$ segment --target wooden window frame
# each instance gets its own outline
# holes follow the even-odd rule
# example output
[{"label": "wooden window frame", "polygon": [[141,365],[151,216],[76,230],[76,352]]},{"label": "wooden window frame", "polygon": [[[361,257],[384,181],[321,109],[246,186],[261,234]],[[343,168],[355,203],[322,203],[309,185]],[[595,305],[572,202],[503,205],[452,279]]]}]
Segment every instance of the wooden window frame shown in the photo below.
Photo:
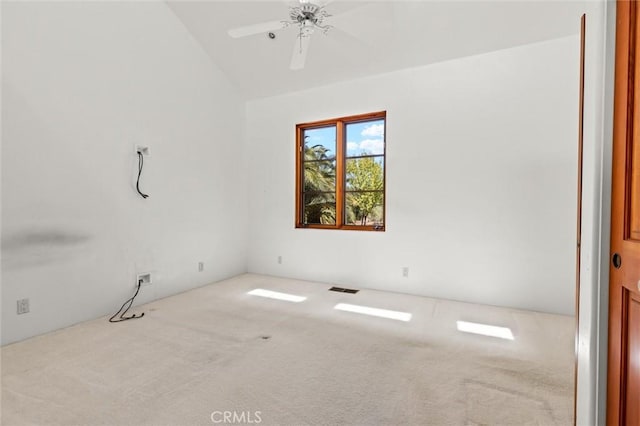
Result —
[{"label": "wooden window frame", "polygon": [[[298,124],[296,126],[296,146],[295,151],[296,165],[295,228],[367,231],[384,232],[386,228],[386,171],[387,167],[386,156],[386,111],[376,112]],[[344,223],[344,213],[346,192],[345,188],[346,146],[346,125],[354,123],[384,119],[385,127],[383,136],[384,148],[381,156],[384,162],[383,173],[383,201],[382,205],[383,219],[383,226],[365,225],[351,225]],[[304,224],[303,219],[303,175],[302,170],[304,146],[304,140],[303,135],[305,130],[320,128],[334,125],[336,129],[336,221],[335,225],[329,224]]]}]

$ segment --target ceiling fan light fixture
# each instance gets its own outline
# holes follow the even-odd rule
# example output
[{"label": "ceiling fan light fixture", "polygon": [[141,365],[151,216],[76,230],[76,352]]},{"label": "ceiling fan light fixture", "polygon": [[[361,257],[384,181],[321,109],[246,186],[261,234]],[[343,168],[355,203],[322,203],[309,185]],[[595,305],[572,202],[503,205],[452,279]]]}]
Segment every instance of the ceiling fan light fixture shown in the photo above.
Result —
[{"label": "ceiling fan light fixture", "polygon": [[315,29],[319,29],[325,34],[333,27],[329,25],[323,25],[324,19],[331,16],[323,7],[309,2],[301,2],[300,6],[290,7],[290,15],[291,21],[286,21],[282,23],[286,25],[298,25],[300,28],[300,33],[306,33],[306,35],[310,35]]}]

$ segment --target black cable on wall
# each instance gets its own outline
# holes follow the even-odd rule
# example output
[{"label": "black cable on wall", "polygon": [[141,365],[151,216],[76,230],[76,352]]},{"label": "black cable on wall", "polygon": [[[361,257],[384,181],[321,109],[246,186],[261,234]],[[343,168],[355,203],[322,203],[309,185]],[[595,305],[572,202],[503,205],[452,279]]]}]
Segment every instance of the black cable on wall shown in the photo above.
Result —
[{"label": "black cable on wall", "polygon": [[[131,307],[135,298],[138,294],[143,281],[139,279],[135,294],[123,304],[119,310],[109,319],[109,322],[120,322],[132,319],[142,318],[145,314],[143,313],[139,315],[133,314],[127,317],[124,316],[128,311]],[[116,319],[117,315],[119,317]]]},{"label": "black cable on wall", "polygon": [[139,160],[138,175],[136,185],[137,192],[139,193],[141,197],[145,199],[149,197],[150,196],[146,194],[142,192],[141,191],[139,185],[140,183],[140,179],[143,167],[143,155],[141,151],[137,151],[138,156]]}]

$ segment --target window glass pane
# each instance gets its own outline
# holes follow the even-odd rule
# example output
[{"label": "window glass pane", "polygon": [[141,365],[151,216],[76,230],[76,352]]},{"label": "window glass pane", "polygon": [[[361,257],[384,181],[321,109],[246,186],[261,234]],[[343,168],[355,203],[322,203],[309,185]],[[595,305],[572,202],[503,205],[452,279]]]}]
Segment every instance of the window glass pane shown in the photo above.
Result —
[{"label": "window glass pane", "polygon": [[335,193],[305,193],[303,201],[303,224],[329,224],[334,225],[336,222],[336,206]]},{"label": "window glass pane", "polygon": [[372,191],[370,192],[347,192],[345,202],[346,207],[345,212],[345,223],[348,225],[371,226],[384,226],[384,193],[381,191]]},{"label": "window glass pane", "polygon": [[384,190],[384,157],[361,157],[363,158],[346,159],[346,191],[353,191]]},{"label": "window glass pane", "polygon": [[359,227],[368,230],[384,230],[384,215],[386,151],[385,131],[386,127],[385,112],[379,112],[353,116],[296,125],[298,130],[296,143],[299,148],[296,156],[299,162],[296,166],[298,178],[296,185],[296,227],[337,228],[335,229]]},{"label": "window glass pane", "polygon": [[304,163],[303,176],[304,187],[303,192],[335,192],[336,186],[336,164],[335,159],[331,161],[309,161]]},{"label": "window glass pane", "polygon": [[346,124],[346,156],[349,157],[365,155],[383,155],[384,151],[385,119],[371,121]]},{"label": "window glass pane", "polygon": [[304,161],[331,159],[336,157],[336,127],[333,126],[318,128],[304,130],[303,139],[304,137]]}]

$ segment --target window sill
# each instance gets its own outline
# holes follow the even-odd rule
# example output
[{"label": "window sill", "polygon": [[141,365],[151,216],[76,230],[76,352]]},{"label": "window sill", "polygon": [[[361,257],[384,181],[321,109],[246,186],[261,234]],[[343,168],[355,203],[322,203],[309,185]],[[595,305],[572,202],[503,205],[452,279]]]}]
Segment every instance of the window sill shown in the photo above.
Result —
[{"label": "window sill", "polygon": [[385,226],[369,226],[347,225],[338,226],[330,225],[315,225],[296,224],[295,229],[311,229],[334,230],[361,231],[380,232],[385,232]]}]

